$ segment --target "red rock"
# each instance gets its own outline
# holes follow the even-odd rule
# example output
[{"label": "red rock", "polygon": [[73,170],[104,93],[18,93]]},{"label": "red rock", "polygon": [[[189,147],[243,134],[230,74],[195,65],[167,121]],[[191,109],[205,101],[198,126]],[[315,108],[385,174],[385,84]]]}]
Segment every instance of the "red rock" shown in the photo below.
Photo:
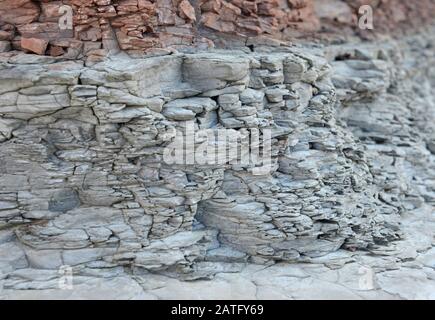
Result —
[{"label": "red rock", "polygon": [[221,20],[219,15],[214,13],[208,12],[202,16],[202,24],[207,27],[216,31],[223,32],[234,32],[236,29],[234,24],[230,22],[225,22]]},{"label": "red rock", "polygon": [[8,31],[0,30],[0,41],[3,41],[7,40],[9,41],[13,39],[14,37],[14,33],[10,31]]},{"label": "red rock", "polygon": [[59,12],[60,7],[64,4],[60,1],[53,1],[48,3],[42,2],[41,4],[41,8],[42,10],[41,15],[39,21],[44,22],[48,21],[53,22],[58,22],[58,20],[61,15]]},{"label": "red rock", "polygon": [[0,0],[0,21],[13,24],[14,25],[20,25],[30,23],[37,20],[39,16],[39,8],[37,4],[30,0]]},{"label": "red rock", "polygon": [[196,21],[195,9],[193,7],[188,0],[184,0],[179,4],[179,8],[182,14],[190,20],[192,21]]},{"label": "red rock", "polygon": [[204,3],[200,6],[201,10],[201,12],[210,12],[219,13],[219,10],[222,4],[220,1],[212,0]]},{"label": "red rock", "polygon": [[0,41],[0,53],[4,53],[5,52],[10,51],[11,47],[11,43],[8,41]]},{"label": "red rock", "polygon": [[55,57],[63,55],[65,52],[63,48],[58,46],[50,46],[49,51],[48,49],[48,54],[51,56],[55,56]]},{"label": "red rock", "polygon": [[[111,51],[120,49],[137,54],[149,52],[155,49],[175,48],[194,45],[204,47],[226,42],[226,38],[239,41],[241,37],[265,37],[287,40],[294,36],[304,36],[319,30],[323,26],[333,33],[344,32],[345,27],[348,34],[355,34],[366,37],[356,24],[359,5],[369,4],[374,8],[376,32],[404,30],[410,26],[420,26],[433,20],[432,14],[435,10],[435,0],[421,0],[414,2],[402,0],[203,0],[0,0],[0,41],[9,41],[14,49],[44,53],[45,39],[54,47],[62,47],[74,56],[85,55],[92,50],[83,48],[94,48],[88,43],[96,43],[95,47]],[[74,30],[68,32],[59,30],[58,22],[60,5],[71,5],[74,16]],[[48,54],[60,54],[60,49],[50,47]],[[221,37],[221,33],[232,34],[228,37]]]},{"label": "red rock", "polygon": [[21,47],[24,49],[40,55],[44,55],[47,48],[48,42],[47,40],[34,38],[21,38]]}]

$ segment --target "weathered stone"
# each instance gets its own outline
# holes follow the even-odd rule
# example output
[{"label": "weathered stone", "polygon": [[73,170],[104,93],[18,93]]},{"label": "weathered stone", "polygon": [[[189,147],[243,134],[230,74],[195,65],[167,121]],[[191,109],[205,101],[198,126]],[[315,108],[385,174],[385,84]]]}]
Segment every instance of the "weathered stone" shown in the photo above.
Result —
[{"label": "weathered stone", "polygon": [[10,51],[12,47],[11,46],[10,42],[8,41],[0,41],[0,53],[6,52]]},{"label": "weathered stone", "polygon": [[48,41],[43,39],[31,38],[26,38],[22,37],[21,40],[21,47],[24,49],[29,51],[40,55],[44,55],[48,45]]},{"label": "weathered stone", "polygon": [[[228,82],[241,80],[247,76],[249,65],[249,60],[242,57],[222,56],[213,54],[211,55],[189,55],[185,57],[183,65],[183,70],[185,77],[192,86],[197,89],[203,91],[207,91],[217,89],[222,89]],[[213,77],[208,76],[213,73]]]},{"label": "weathered stone", "polygon": [[30,267],[38,269],[56,269],[60,268],[63,264],[60,250],[35,250],[26,248],[25,253]]},{"label": "weathered stone", "polygon": [[[360,30],[355,22],[362,2],[355,3],[345,0],[330,0],[326,1],[314,0],[293,1],[270,0],[261,3],[256,0],[211,0],[198,2],[189,0],[157,1],[138,0],[130,1],[98,1],[90,2],[67,0],[35,3],[29,0],[1,0],[0,5],[2,20],[0,27],[0,40],[14,40],[14,46],[21,50],[19,37],[47,40],[51,44],[46,54],[71,58],[80,57],[81,52],[85,55],[88,63],[97,63],[108,53],[119,53],[122,49],[133,55],[147,53],[151,55],[160,54],[171,54],[174,50],[194,46],[200,49],[242,43],[250,48],[288,44],[287,40],[300,35],[312,35],[315,30],[318,38],[329,37],[334,38],[330,31],[364,37],[373,37],[373,33],[392,32],[398,33],[408,29],[410,24],[414,27],[430,23],[432,18],[428,13],[434,11],[435,6],[432,0],[423,0],[411,6],[406,0],[390,0],[383,3],[371,2],[378,25],[374,30]],[[62,23],[60,9],[62,5],[71,6],[74,30],[61,30],[58,23]],[[45,53],[39,48],[38,54]]]},{"label": "weathered stone", "polygon": [[[109,277],[124,275],[123,267],[140,276],[148,271],[185,280],[210,279],[216,273],[223,277],[243,273],[246,262],[268,265],[280,261],[307,263],[304,269],[270,269],[289,286],[318,273],[325,273],[317,287],[334,295],[356,297],[354,254],[366,262],[370,261],[358,248],[382,257],[383,269],[401,266],[407,278],[416,277],[422,286],[429,277],[430,254],[421,255],[432,248],[433,224],[418,214],[432,214],[435,199],[432,139],[433,111],[430,36],[419,38],[416,52],[412,41],[398,42],[383,53],[367,44],[351,45],[286,47],[274,54],[274,49],[253,52],[225,51],[179,53],[163,57],[131,58],[119,55],[95,64],[86,64],[49,57],[7,53],[0,67],[0,229],[9,231],[0,237],[0,252],[14,250],[14,255],[0,258],[6,290],[54,288],[58,279],[57,268],[64,264],[73,266],[78,278],[87,275]],[[140,6],[123,2],[112,7],[105,1],[101,14],[114,19],[117,12],[123,12],[117,28],[123,28],[127,18]],[[238,17],[251,9],[262,17],[272,10],[265,4],[254,6],[235,2],[223,5],[222,12]],[[169,11],[155,2],[141,3],[141,10],[155,6],[161,10],[160,23],[169,27],[182,22],[177,19],[190,12]],[[167,163],[167,147],[190,147],[180,163]],[[186,120],[191,120],[195,142],[177,140]],[[232,145],[215,140],[225,130],[227,140],[236,139],[244,149],[226,156]],[[216,150],[216,156],[201,163],[192,162],[205,147]],[[252,140],[256,134],[271,144],[270,156],[263,162],[256,161],[269,150]],[[419,236],[407,238],[411,246],[399,241],[410,229],[420,229]],[[400,222],[415,214],[415,220],[426,221],[426,227]],[[387,291],[400,293],[401,289],[382,279]],[[98,30],[86,34],[88,41],[99,38]],[[338,282],[329,268],[340,270],[342,277]],[[302,291],[291,295],[304,298],[308,293]],[[416,57],[415,52],[425,53],[426,60]],[[339,291],[339,281],[346,284],[345,291]],[[213,2],[203,10],[213,11]],[[414,266],[420,268],[418,272],[407,270]],[[250,284],[254,295],[258,285]],[[330,61],[320,57],[323,50]],[[52,15],[46,7],[47,20]],[[279,286],[279,296],[286,292]],[[266,284],[272,287],[275,277]],[[328,280],[335,284],[328,289]],[[420,297],[430,296],[427,290]]]},{"label": "weathered stone", "polygon": [[6,274],[20,268],[25,268],[29,265],[22,249],[12,242],[7,242],[0,245],[0,273]]}]

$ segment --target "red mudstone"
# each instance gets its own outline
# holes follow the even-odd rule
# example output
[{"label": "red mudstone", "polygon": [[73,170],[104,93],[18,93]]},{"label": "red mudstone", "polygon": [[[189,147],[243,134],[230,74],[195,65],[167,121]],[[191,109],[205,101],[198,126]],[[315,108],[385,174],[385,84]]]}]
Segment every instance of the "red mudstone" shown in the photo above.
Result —
[{"label": "red mudstone", "polygon": [[58,46],[50,46],[49,51],[48,49],[48,54],[51,56],[60,56],[64,54],[65,52],[63,48]]},{"label": "red mudstone", "polygon": [[48,45],[48,41],[43,39],[31,38],[21,38],[21,47],[24,49],[40,55],[44,55]]},{"label": "red mudstone", "polygon": [[[171,49],[199,44],[226,45],[222,39],[236,39],[243,40],[247,37],[266,37],[270,39],[291,40],[295,37],[316,36],[325,40],[336,34],[358,35],[364,38],[371,35],[389,32],[399,34],[410,27],[418,27],[433,21],[432,13],[435,12],[435,0],[422,0],[416,1],[400,0],[214,0],[53,0],[32,1],[28,0],[0,0],[0,41],[11,41],[13,48],[20,49],[20,37],[27,39],[45,39],[52,44],[60,41],[68,43],[63,48],[72,47],[74,42],[86,43],[90,42],[99,43],[106,49],[112,51],[106,44],[134,53],[146,53],[156,49]],[[369,4],[373,7],[375,31],[363,31],[358,28],[358,8],[363,4]],[[58,23],[59,15],[58,9],[62,5],[72,6],[73,14],[74,30],[60,30]],[[44,54],[44,40],[24,40],[23,49]],[[325,30],[320,33],[315,32],[320,30]]]}]

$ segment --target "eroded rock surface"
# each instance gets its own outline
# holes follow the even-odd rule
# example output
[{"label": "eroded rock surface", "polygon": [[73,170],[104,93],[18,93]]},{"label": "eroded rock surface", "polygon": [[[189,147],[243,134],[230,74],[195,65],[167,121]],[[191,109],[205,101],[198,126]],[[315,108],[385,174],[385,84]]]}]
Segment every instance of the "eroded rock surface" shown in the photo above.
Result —
[{"label": "eroded rock surface", "polygon": [[[433,216],[435,192],[434,141],[434,101],[433,38],[422,36],[381,44],[339,45],[323,47],[299,46],[248,53],[240,51],[215,51],[176,54],[159,57],[135,59],[119,54],[92,66],[85,66],[82,61],[18,53],[2,55],[0,66],[0,264],[4,289],[53,289],[58,283],[60,266],[71,266],[76,277],[123,277],[127,272],[142,280],[149,272],[191,280],[244,270],[246,263],[268,264],[281,261],[330,264],[337,249],[363,250],[373,255],[394,256],[393,263],[413,262],[422,269],[421,281],[434,266],[426,252],[431,252],[433,240],[430,235],[419,242],[416,229],[402,224],[403,217],[425,211],[425,217]],[[240,164],[227,157],[221,163],[170,164],[162,157],[183,129],[187,120],[193,122],[193,130],[208,129],[216,133],[221,130],[244,136],[257,132],[264,137],[267,129],[271,131],[271,160],[266,168],[252,161]],[[395,287],[388,278],[381,277],[384,284]]]},{"label": "eroded rock surface", "polygon": [[[268,299],[341,298],[434,299],[435,128],[435,84],[433,27],[429,27],[435,2],[430,0],[413,3],[403,0],[373,1],[324,0],[68,0],[62,1],[0,0],[0,298],[35,298],[34,291],[41,297],[71,298],[100,297],[102,292],[112,291],[106,298],[152,299],[157,298],[264,298]],[[357,29],[358,8],[366,3],[374,9],[375,31]],[[73,277],[74,290],[58,290],[66,269]],[[59,20],[71,9],[73,30],[62,29]],[[406,37],[402,35],[422,25],[428,27]],[[399,40],[385,35],[384,31],[403,36]],[[181,146],[188,150],[180,157],[176,152]],[[242,149],[230,149],[237,141]],[[211,158],[208,147],[217,153]],[[191,144],[185,138],[195,136]]]}]

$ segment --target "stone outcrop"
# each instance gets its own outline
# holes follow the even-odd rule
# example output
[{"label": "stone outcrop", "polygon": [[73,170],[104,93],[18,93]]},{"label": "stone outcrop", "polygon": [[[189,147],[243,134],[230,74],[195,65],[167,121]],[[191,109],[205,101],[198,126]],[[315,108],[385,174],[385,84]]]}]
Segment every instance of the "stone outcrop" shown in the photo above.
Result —
[{"label": "stone outcrop", "polygon": [[[213,45],[211,41],[201,36],[200,31],[206,29],[217,32],[244,35],[253,35],[277,33],[284,28],[305,23],[310,19],[316,21],[313,15],[312,1],[284,1],[280,0],[266,1],[237,1],[215,0],[210,1],[166,0],[120,0],[88,1],[75,0],[59,1],[22,1],[16,2],[5,0],[0,2],[1,24],[6,40],[11,40],[15,47],[20,50],[20,37],[48,38],[53,47],[61,47],[77,54],[78,49],[86,55],[100,55],[102,50],[113,50],[118,44],[120,49],[132,52],[147,52],[170,47],[175,48],[195,45],[208,47]],[[62,15],[61,7],[67,5],[73,9],[73,21],[74,31],[68,32],[60,29],[59,22]]]},{"label": "stone outcrop", "polygon": [[[309,261],[342,248],[382,253],[382,247],[402,237],[400,215],[424,206],[434,207],[435,196],[433,82],[433,62],[432,39],[421,38],[418,46],[425,59],[417,60],[409,54],[408,44],[360,47],[341,45],[324,48],[290,47],[271,52],[211,51],[135,59],[120,54],[90,67],[79,61],[17,53],[4,56],[1,61],[0,84],[0,253],[2,272],[10,288],[34,288],[40,283],[26,280],[28,274],[43,276],[63,265],[72,266],[77,274],[91,274],[97,270],[111,276],[122,273],[125,268],[177,275],[185,279],[208,277],[217,272],[235,272],[246,262],[265,263],[272,261]],[[186,121],[193,121],[193,130],[225,131],[242,137],[256,132],[266,140],[265,131],[271,130],[271,159],[266,168],[255,162],[233,163],[241,154],[218,163],[170,164],[162,157],[184,128]],[[218,158],[223,158],[222,150],[217,143]],[[197,140],[194,151],[204,140]]]},{"label": "stone outcrop", "polygon": [[[58,288],[59,270],[69,267],[78,285],[103,279],[134,288],[133,296],[143,295],[139,287],[159,290],[158,281],[209,279],[216,275],[225,279],[231,273],[243,274],[257,295],[258,288],[288,277],[306,278],[314,267],[317,279],[331,278],[332,269],[340,268],[338,282],[347,282],[348,269],[355,271],[361,261],[376,268],[388,296],[400,291],[385,272],[394,269],[393,278],[410,274],[422,281],[433,278],[433,217],[435,205],[435,83],[433,26],[404,38],[384,37],[389,33],[404,35],[407,29],[430,23],[434,0],[424,0],[414,3],[403,0],[371,1],[328,0],[112,0],[16,1],[0,0],[0,298],[4,290]],[[358,7],[368,3],[375,9],[375,31],[357,29]],[[250,271],[260,265],[276,273],[269,281]],[[58,22],[72,8],[73,30],[65,29]]]}]

